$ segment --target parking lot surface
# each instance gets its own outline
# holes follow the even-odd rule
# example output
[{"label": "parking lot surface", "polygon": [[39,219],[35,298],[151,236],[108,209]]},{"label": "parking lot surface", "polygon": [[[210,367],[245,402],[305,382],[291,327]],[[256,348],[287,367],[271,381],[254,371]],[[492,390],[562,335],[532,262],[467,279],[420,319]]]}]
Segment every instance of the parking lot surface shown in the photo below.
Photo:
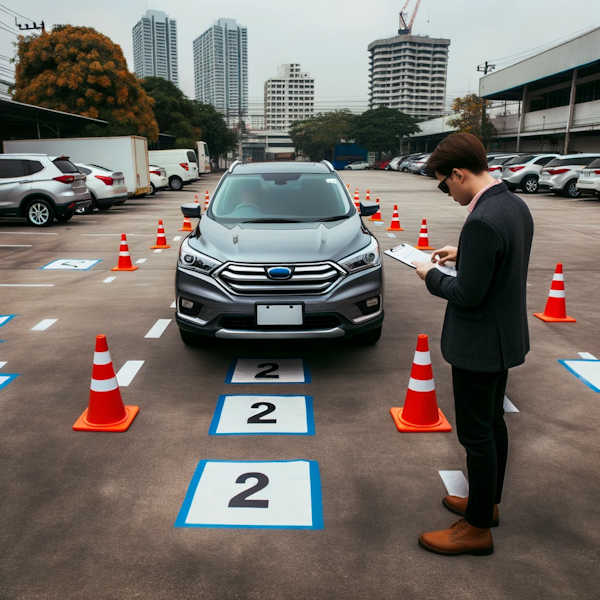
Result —
[{"label": "parking lot surface", "polygon": [[[531,351],[525,365],[510,371],[507,394],[516,411],[506,415],[511,443],[500,527],[493,530],[495,553],[488,557],[443,557],[423,551],[416,543],[420,532],[446,527],[457,519],[440,505],[446,490],[440,471],[465,471],[464,452],[454,433],[403,434],[396,430],[388,409],[403,405],[418,333],[429,335],[438,404],[455,428],[450,367],[442,360],[439,345],[445,302],[430,295],[413,270],[386,256],[383,337],[375,347],[359,347],[350,342],[242,342],[215,340],[198,349],[181,342],[174,320],[174,276],[183,220],[179,205],[214,189],[219,177],[211,175],[179,192],[167,192],[130,201],[103,214],[77,215],[68,223],[36,231],[21,222],[0,222],[0,316],[0,374],[0,487],[3,491],[0,534],[0,598],[156,598],[191,599],[338,598],[597,599],[600,582],[600,436],[600,397],[593,384],[563,367],[559,360],[598,356],[598,249],[600,241],[600,201],[524,194],[536,225],[529,277],[529,313],[543,311],[556,263],[564,264],[568,313],[577,323],[546,324],[530,316]],[[212,461],[253,461],[251,473],[265,460],[274,475],[279,467],[311,470],[312,528],[188,526],[183,508],[198,466],[231,465]],[[429,178],[392,172],[341,172],[351,189],[381,200],[384,224],[366,222],[385,250],[405,241],[416,245],[422,218],[428,219],[430,245],[456,244],[466,213]],[[304,435],[217,435],[215,412],[222,395],[267,394],[310,396],[315,433]],[[74,432],[71,427],[88,403],[95,335],[106,334],[115,371],[132,361],[119,377],[123,402],[141,409],[127,433]],[[301,359],[304,383],[250,384],[231,382],[233,361],[243,358],[265,362]],[[135,272],[113,272],[123,231],[127,236]],[[158,219],[163,220],[170,249],[154,252]],[[394,204],[398,204],[402,232],[387,234]],[[287,511],[302,495],[281,489]],[[68,269],[42,269],[60,258]],[[253,497],[268,498],[267,487]],[[206,493],[220,494],[215,484]]]}]

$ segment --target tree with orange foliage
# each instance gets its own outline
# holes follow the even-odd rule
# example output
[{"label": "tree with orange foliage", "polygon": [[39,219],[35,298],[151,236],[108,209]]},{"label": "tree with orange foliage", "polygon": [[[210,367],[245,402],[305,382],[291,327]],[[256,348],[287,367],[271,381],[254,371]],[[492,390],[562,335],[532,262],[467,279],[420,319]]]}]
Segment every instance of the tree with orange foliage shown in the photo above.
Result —
[{"label": "tree with orange foliage", "polygon": [[116,135],[142,135],[153,141],[157,140],[159,129],[152,109],[154,101],[144,90],[134,74],[129,72],[121,47],[92,27],[56,26],[52,31],[33,36],[19,36],[15,74],[14,100],[22,102],[108,121],[111,125],[101,128],[89,124],[81,131],[85,134]]},{"label": "tree with orange foliage", "polygon": [[454,118],[447,121],[449,125],[456,128],[460,132],[470,133],[479,137],[487,148],[489,140],[496,135],[496,130],[485,110],[491,103],[475,94],[470,94],[460,98],[456,98],[452,104],[452,110],[458,115]]}]

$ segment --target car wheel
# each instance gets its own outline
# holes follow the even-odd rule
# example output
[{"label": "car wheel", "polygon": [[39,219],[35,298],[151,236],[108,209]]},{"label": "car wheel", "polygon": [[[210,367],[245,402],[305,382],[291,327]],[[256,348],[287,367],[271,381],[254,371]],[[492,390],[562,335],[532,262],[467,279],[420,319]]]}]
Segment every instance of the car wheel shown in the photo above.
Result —
[{"label": "car wheel", "polygon": [[47,200],[37,199],[29,203],[26,210],[26,218],[29,224],[36,227],[46,227],[52,224],[54,217],[54,213],[52,205]]},{"label": "car wheel", "polygon": [[375,345],[379,340],[381,336],[382,332],[382,325],[376,328],[365,333],[357,335],[353,338],[358,345],[368,346]]},{"label": "car wheel", "polygon": [[169,185],[172,190],[177,191],[181,190],[183,187],[183,182],[181,178],[177,176],[172,176],[169,180]]},{"label": "car wheel", "polygon": [[567,197],[571,198],[575,198],[579,197],[580,193],[576,186],[577,180],[573,179],[568,182],[564,188],[564,191]]},{"label": "car wheel", "polygon": [[151,182],[151,191],[150,195],[153,196],[156,194],[156,187]]},{"label": "car wheel", "polygon": [[203,346],[207,339],[206,337],[201,335],[195,334],[181,328],[179,331],[181,339],[185,345],[193,347],[199,347]]},{"label": "car wheel", "polygon": [[538,189],[538,178],[534,175],[529,175],[522,180],[521,185],[522,190],[526,193],[537,193]]},{"label": "car wheel", "polygon": [[59,222],[67,222],[72,218],[74,214],[73,210],[69,211],[67,211],[59,215],[57,213],[56,218]]}]

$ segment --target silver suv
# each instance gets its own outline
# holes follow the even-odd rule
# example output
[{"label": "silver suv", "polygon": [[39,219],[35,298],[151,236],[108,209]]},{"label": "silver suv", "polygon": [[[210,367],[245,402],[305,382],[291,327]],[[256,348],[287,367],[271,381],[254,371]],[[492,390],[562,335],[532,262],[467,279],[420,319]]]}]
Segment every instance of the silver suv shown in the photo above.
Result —
[{"label": "silver suv", "polygon": [[519,188],[526,193],[536,193],[538,190],[538,182],[542,168],[553,159],[557,157],[557,154],[530,154],[515,157],[502,165],[502,179],[507,185],[513,191]]},{"label": "silver suv", "polygon": [[[176,272],[176,318],[183,341],[189,344],[198,343],[203,335],[229,339],[284,339],[357,337],[362,343],[376,343],[380,336],[383,319],[382,290],[383,283],[381,253],[377,241],[359,217],[375,214],[377,204],[361,204],[360,215],[345,187],[331,165],[324,161],[320,163],[283,162],[247,164],[234,163],[220,180],[208,209],[193,232],[182,242]],[[200,219],[200,204],[182,205],[183,216]]]},{"label": "silver suv", "polygon": [[44,154],[0,154],[0,216],[25,217],[30,225],[41,227],[52,225],[54,218],[65,223],[72,217],[76,209],[91,207],[91,199],[85,183],[85,177],[66,156],[51,156]]},{"label": "silver suv", "polygon": [[581,154],[563,155],[556,158],[551,161],[543,168],[539,182],[539,186],[541,190],[549,190],[555,193],[567,196],[574,199],[580,195],[580,191],[577,187],[577,181],[581,171],[597,158],[600,158],[600,154],[582,153]]}]

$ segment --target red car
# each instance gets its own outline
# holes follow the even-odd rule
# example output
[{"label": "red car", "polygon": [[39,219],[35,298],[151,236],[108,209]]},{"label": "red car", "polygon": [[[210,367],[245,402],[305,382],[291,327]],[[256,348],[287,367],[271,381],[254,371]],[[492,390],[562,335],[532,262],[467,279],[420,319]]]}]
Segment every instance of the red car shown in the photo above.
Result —
[{"label": "red car", "polygon": [[385,159],[387,160],[382,160],[378,161],[374,164],[372,168],[376,169],[385,170],[388,165],[389,165],[390,161],[389,159]]}]

